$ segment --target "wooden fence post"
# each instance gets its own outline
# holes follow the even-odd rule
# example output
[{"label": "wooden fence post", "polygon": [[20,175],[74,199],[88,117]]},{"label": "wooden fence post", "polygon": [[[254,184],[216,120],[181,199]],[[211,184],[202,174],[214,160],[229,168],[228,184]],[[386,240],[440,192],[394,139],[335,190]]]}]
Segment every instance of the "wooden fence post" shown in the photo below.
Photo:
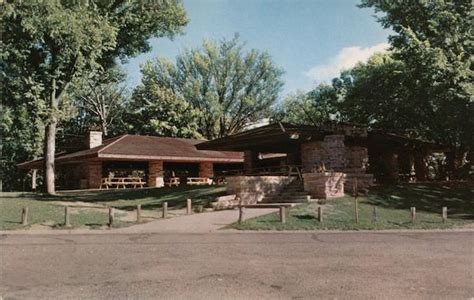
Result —
[{"label": "wooden fence post", "polygon": [[191,214],[192,206],[192,201],[191,199],[187,199],[187,209],[186,211],[189,216]]},{"label": "wooden fence post", "polygon": [[21,219],[21,224],[24,225],[28,225],[28,207],[24,207],[22,210]]},{"label": "wooden fence post", "polygon": [[136,222],[139,223],[141,222],[141,204],[139,204],[137,205],[136,214],[136,218],[137,218]]},{"label": "wooden fence post", "polygon": [[282,206],[280,206],[279,210],[280,218],[280,222],[282,223],[286,223],[287,216],[286,211],[287,210],[286,207]]},{"label": "wooden fence post", "polygon": [[319,206],[318,209],[318,220],[319,222],[323,222],[323,210],[321,206]]},{"label": "wooden fence post", "polygon": [[443,223],[446,223],[447,221],[448,216],[447,213],[447,207],[442,207],[442,219]]},{"label": "wooden fence post", "polygon": [[357,196],[358,198],[358,186],[357,177],[354,177],[353,180],[353,187],[354,205],[354,209],[355,219],[356,223],[359,223],[359,216],[358,201]]},{"label": "wooden fence post", "polygon": [[70,208],[71,207],[67,206],[65,208],[65,217],[64,226],[67,227],[71,227],[70,220]]},{"label": "wooden fence post", "polygon": [[416,207],[412,207],[410,208],[411,212],[411,217],[412,223],[415,223],[416,219]]},{"label": "wooden fence post", "polygon": [[168,202],[163,202],[162,207],[162,217],[163,219],[167,218]]},{"label": "wooden fence post", "polygon": [[378,211],[377,206],[373,206],[373,210],[372,214],[373,222],[378,222]]},{"label": "wooden fence post", "polygon": [[240,225],[243,221],[244,217],[244,211],[245,207],[240,204],[239,207],[239,215],[238,222]]},{"label": "wooden fence post", "polygon": [[109,222],[108,226],[111,227],[113,226],[114,218],[114,209],[113,207],[109,207]]}]

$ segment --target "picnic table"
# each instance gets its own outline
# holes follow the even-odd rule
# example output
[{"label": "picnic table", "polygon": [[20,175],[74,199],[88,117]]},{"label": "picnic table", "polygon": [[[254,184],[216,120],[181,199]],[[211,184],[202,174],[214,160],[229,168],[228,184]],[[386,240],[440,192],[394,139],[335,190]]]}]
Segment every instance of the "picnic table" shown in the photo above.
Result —
[{"label": "picnic table", "polygon": [[211,181],[209,178],[205,177],[188,177],[186,183],[189,185],[207,185],[211,183]]},{"label": "picnic table", "polygon": [[171,178],[165,179],[165,185],[170,186],[168,187],[175,186],[179,186],[180,184],[180,178],[178,177],[169,177]]},{"label": "picnic table", "polygon": [[105,177],[107,178],[102,178],[100,189],[105,188],[107,189],[112,188],[120,188],[120,187],[124,188],[131,187],[136,188],[138,187],[143,188],[146,183],[145,182],[142,177]]}]

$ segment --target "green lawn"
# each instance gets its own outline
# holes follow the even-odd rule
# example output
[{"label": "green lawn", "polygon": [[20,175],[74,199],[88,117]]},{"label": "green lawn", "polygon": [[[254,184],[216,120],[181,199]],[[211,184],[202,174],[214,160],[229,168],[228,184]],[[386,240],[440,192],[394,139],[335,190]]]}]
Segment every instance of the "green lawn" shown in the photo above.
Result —
[{"label": "green lawn", "polygon": [[[155,210],[161,207],[163,201],[167,201],[169,209],[185,207],[187,198],[193,199],[193,205],[201,205],[206,206],[218,196],[225,194],[226,188],[213,186],[193,187],[184,186],[171,188],[149,189],[108,190],[100,191],[89,191],[69,193],[60,193],[56,196],[47,196],[31,193],[0,193],[0,230],[19,229],[25,227],[20,224],[21,213],[22,207],[29,207],[29,225],[44,224],[55,227],[60,228],[64,221],[64,206],[56,204],[57,201],[72,202],[77,201],[99,203],[130,211],[136,208],[137,204],[141,204],[143,210]],[[108,221],[107,209],[102,209],[72,208],[71,222],[74,227],[86,226],[94,228],[106,225]],[[117,222],[116,226],[125,226],[130,224]]]},{"label": "green lawn", "polygon": [[[474,185],[470,183],[454,183],[449,185],[433,184],[408,184],[373,188],[367,196],[359,197],[359,214],[360,222],[356,224],[354,214],[354,199],[348,196],[338,199],[327,201],[323,208],[324,222],[317,221],[317,204],[305,204],[290,210],[289,216],[286,224],[281,224],[276,213],[251,219],[241,224],[233,224],[234,228],[245,230],[322,230],[326,229],[355,230],[398,229],[443,229],[460,227],[474,222]],[[448,222],[443,225],[441,217],[441,210],[443,206],[448,206]],[[417,208],[417,216],[415,224],[411,223],[410,210],[411,205]],[[371,218],[374,204],[378,209],[378,221],[374,222]]]}]

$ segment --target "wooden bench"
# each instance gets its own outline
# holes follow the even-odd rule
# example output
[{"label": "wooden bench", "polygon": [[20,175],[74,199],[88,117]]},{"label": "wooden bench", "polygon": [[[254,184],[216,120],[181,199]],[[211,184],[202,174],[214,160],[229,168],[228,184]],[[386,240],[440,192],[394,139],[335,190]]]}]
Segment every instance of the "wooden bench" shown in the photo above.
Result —
[{"label": "wooden bench", "polygon": [[180,184],[180,178],[178,177],[171,177],[166,180],[165,181],[165,185],[169,187],[174,186],[179,186]]},{"label": "wooden bench", "polygon": [[210,179],[206,177],[188,177],[187,180],[187,185],[209,185],[210,183]]},{"label": "wooden bench", "polygon": [[141,177],[115,177],[111,178],[107,177],[108,178],[102,178],[100,189],[104,188],[109,189],[110,187],[115,188],[119,188],[121,187],[125,189],[126,188],[130,186],[134,188],[138,187],[143,188],[145,184],[145,183]]}]

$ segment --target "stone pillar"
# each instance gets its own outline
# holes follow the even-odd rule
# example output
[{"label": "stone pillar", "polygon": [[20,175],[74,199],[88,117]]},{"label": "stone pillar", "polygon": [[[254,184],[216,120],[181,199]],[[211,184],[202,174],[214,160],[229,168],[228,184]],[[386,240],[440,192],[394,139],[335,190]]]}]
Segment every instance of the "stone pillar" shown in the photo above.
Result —
[{"label": "stone pillar", "polygon": [[102,162],[89,162],[87,166],[87,178],[88,188],[90,189],[95,188],[99,188],[101,184],[102,176]]},{"label": "stone pillar", "polygon": [[323,141],[323,146],[326,156],[326,168],[329,168],[335,171],[344,171],[346,163],[345,147],[344,140],[345,139],[344,135],[326,135]]},{"label": "stone pillar", "polygon": [[214,177],[213,164],[212,162],[201,162],[199,166],[199,177],[205,177],[210,178]]},{"label": "stone pillar", "polygon": [[303,167],[306,172],[310,172],[314,168],[319,168],[324,161],[326,157],[323,149],[321,141],[310,141],[312,142],[307,142],[301,145],[300,156],[301,154],[301,163]]},{"label": "stone pillar", "polygon": [[148,187],[163,187],[164,185],[164,176],[163,161],[149,161],[148,164],[148,178],[147,183]]},{"label": "stone pillar", "polygon": [[257,163],[258,159],[258,154],[256,151],[248,150],[244,152],[244,171],[247,173],[252,172],[253,169],[256,168]]}]

